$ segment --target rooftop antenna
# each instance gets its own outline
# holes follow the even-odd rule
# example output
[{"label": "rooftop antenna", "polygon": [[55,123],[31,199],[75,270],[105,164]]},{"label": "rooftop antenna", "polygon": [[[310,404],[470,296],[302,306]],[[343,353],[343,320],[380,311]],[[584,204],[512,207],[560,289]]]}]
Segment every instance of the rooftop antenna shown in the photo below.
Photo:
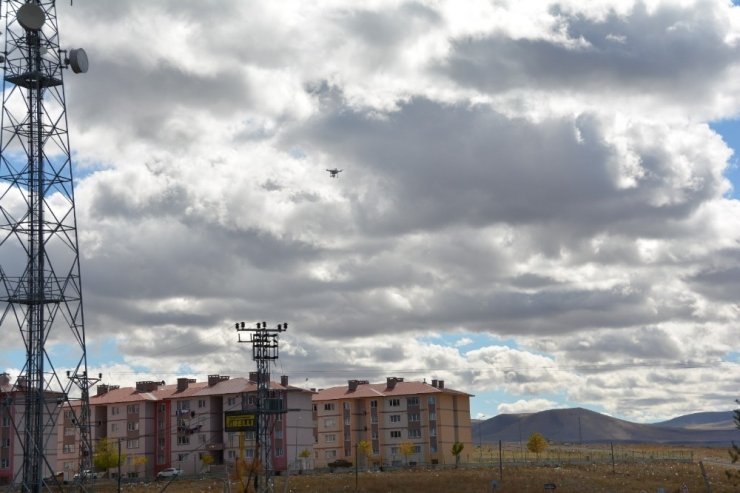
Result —
[{"label": "rooftop antenna", "polygon": [[[83,49],[61,50],[60,45],[55,0],[0,0],[5,26],[3,90],[0,130],[0,326],[9,338],[15,326],[26,349],[26,358],[13,392],[16,415],[13,426],[23,457],[12,457],[12,484],[24,492],[38,492],[60,486],[49,484],[60,482],[54,474],[57,459],[79,459],[79,470],[92,469],[89,411],[89,387],[96,379],[88,377],[76,217],[63,76],[64,69],[71,68],[75,74],[88,71],[87,56]],[[61,407],[72,414],[73,434],[79,437],[79,448],[71,457],[57,454],[57,426],[67,426],[67,420],[59,421]],[[70,397],[74,386],[79,386],[79,401]],[[69,368],[66,378],[56,369]]]}]

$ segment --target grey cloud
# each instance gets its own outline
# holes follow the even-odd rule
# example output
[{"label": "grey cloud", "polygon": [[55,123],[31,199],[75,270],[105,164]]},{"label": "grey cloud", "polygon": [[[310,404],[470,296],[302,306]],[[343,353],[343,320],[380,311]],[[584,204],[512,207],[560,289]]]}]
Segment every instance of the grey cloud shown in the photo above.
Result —
[{"label": "grey cloud", "polygon": [[729,26],[722,20],[719,3],[709,2],[684,7],[661,4],[650,13],[643,2],[637,2],[631,12],[623,17],[613,13],[602,19],[589,18],[578,13],[554,9],[552,13],[557,20],[557,26],[567,32],[573,46],[548,40],[518,39],[497,36],[455,41],[452,55],[438,68],[453,80],[489,92],[499,92],[517,89],[555,90],[573,92],[650,94],[654,97],[667,100],[678,97],[683,100],[712,98],[713,81],[721,78],[737,59],[737,48],[724,41]]},{"label": "grey cloud", "polygon": [[[338,162],[355,162],[371,177],[375,173],[387,205],[379,209],[372,196],[355,205],[354,216],[358,225],[370,233],[396,234],[415,229],[436,230],[459,222],[480,226],[504,222],[510,224],[557,223],[565,238],[590,234],[607,229],[627,232],[639,228],[654,235],[665,230],[664,222],[687,217],[702,201],[721,193],[723,182],[698,166],[693,171],[700,177],[698,186],[694,183],[681,188],[679,197],[671,204],[653,204],[652,198],[665,189],[677,194],[668,155],[656,144],[634,141],[635,148],[640,151],[646,176],[633,188],[619,189],[608,165],[618,152],[605,142],[598,120],[586,115],[573,119],[553,119],[535,124],[522,119],[509,119],[486,107],[449,106],[422,99],[415,99],[382,119],[347,110],[326,114],[286,138],[288,143],[298,141],[305,146],[330,151]],[[585,137],[578,141],[577,130]]]}]

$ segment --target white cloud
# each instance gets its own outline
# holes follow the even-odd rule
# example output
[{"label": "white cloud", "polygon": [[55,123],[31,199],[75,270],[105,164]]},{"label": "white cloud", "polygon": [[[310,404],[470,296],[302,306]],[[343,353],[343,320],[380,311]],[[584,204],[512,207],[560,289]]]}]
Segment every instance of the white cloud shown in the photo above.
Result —
[{"label": "white cloud", "polygon": [[[738,201],[726,198],[729,149],[705,122],[740,113],[737,9],[720,2],[468,2],[322,2],[248,3],[224,0],[213,10],[193,1],[171,0],[143,6],[133,1],[102,0],[59,6],[62,40],[87,49],[92,63],[89,74],[65,78],[72,148],[84,171],[76,190],[88,339],[93,343],[118,336],[122,365],[156,374],[235,372],[252,365],[228,328],[241,318],[291,322],[280,364],[316,388],[352,378],[382,379],[393,369],[410,378],[440,378],[466,392],[499,391],[522,401],[506,409],[556,405],[537,396],[556,391],[572,402],[599,405],[612,413],[641,418],[732,406],[737,387],[729,358],[740,349],[731,334],[738,316],[734,294],[740,269]],[[489,333],[512,344],[469,348],[472,338],[457,338],[453,346],[427,343],[433,333]],[[336,166],[346,171],[330,180],[324,169]]]}]

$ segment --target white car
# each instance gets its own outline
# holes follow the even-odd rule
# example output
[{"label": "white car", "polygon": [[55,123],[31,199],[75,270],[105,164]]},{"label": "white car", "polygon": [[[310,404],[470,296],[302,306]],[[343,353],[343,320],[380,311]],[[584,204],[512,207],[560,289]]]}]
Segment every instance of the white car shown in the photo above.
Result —
[{"label": "white car", "polygon": [[98,472],[93,471],[89,470],[85,470],[80,473],[75,474],[73,478],[75,480],[82,479],[80,478],[87,479],[97,479],[98,477]]},{"label": "white car", "polygon": [[171,478],[180,476],[182,474],[182,470],[177,468],[166,468],[159,472],[156,477],[159,479]]}]

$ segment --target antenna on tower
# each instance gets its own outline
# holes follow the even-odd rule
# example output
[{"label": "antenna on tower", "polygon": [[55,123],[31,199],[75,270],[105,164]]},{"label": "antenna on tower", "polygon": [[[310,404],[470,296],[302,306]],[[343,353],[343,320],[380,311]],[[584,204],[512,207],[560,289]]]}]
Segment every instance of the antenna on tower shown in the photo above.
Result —
[{"label": "antenna on tower", "polygon": [[[256,323],[256,328],[245,327],[245,322],[239,322],[235,324],[239,342],[244,343],[248,342],[252,344],[252,351],[253,359],[257,364],[257,384],[258,404],[257,413],[258,430],[256,440],[257,457],[262,466],[262,474],[255,488],[257,493],[266,493],[272,490],[273,463],[272,450],[273,439],[272,433],[275,416],[287,412],[282,400],[270,396],[270,380],[269,365],[278,359],[278,334],[288,330],[288,323],[278,324],[275,329],[268,329],[265,321]],[[242,340],[241,334],[245,332],[251,332],[249,340]]]},{"label": "antenna on tower", "polygon": [[[5,25],[4,60],[0,144],[0,324],[7,337],[12,337],[14,327],[26,350],[26,359],[13,390],[15,396],[13,430],[20,445],[19,455],[10,459],[20,462],[11,466],[11,484],[27,492],[36,492],[62,486],[55,474],[57,460],[76,458],[57,454],[57,426],[67,427],[68,420],[60,421],[62,407],[81,442],[76,452],[80,470],[92,469],[92,450],[90,432],[89,389],[97,380],[87,376],[87,362],[78,241],[73,186],[72,167],[63,83],[63,69],[69,67],[77,74],[88,70],[88,59],[83,49],[70,50],[69,58],[62,59],[59,38],[55,0],[0,0]],[[56,371],[63,367],[69,368],[66,379]],[[85,489],[84,476],[80,488]]]}]

